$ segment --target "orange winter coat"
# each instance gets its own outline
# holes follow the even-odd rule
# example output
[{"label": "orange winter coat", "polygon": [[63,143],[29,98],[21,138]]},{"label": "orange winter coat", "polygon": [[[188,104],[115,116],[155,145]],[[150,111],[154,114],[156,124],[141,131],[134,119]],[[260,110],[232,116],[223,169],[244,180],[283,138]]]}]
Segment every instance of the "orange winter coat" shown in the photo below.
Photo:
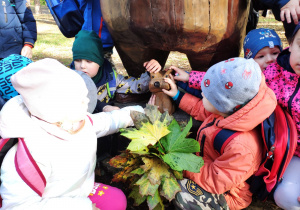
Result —
[{"label": "orange winter coat", "polygon": [[[233,114],[225,118],[222,116],[207,112],[204,108],[201,99],[186,93],[182,98],[180,102],[179,107],[197,120],[204,121],[198,131],[197,138],[203,151],[204,166],[201,168],[199,173],[185,172],[185,177],[194,181],[205,190],[214,194],[221,194],[225,193],[225,198],[230,209],[243,209],[250,205],[252,198],[252,194],[249,189],[249,185],[245,181],[257,171],[262,159],[262,140],[260,132],[255,128],[274,111],[277,103],[275,95],[271,89],[266,86],[264,77],[262,75],[262,80],[258,94],[245,106]],[[219,155],[214,149],[212,137],[219,128],[234,130],[242,132],[231,140],[225,148],[223,154]]]}]

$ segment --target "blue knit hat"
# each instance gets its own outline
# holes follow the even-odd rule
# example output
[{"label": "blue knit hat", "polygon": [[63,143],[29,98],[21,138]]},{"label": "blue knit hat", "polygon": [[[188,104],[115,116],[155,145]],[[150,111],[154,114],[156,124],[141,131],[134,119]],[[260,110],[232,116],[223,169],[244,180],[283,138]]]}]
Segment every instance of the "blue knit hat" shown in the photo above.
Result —
[{"label": "blue knit hat", "polygon": [[273,29],[263,28],[258,28],[260,29],[255,29],[250,31],[246,36],[244,40],[244,48],[243,46],[244,52],[244,57],[248,59],[250,58],[254,58],[255,56],[262,48],[267,47],[273,48],[276,46],[280,47],[279,48],[281,52],[282,50],[282,43],[278,35]]},{"label": "blue knit hat", "polygon": [[33,61],[28,58],[17,54],[11,54],[11,55],[1,60],[0,61],[0,96],[6,101],[15,96],[19,94],[18,93],[12,85],[10,80],[11,76],[32,62]]},{"label": "blue knit hat", "polygon": [[300,21],[295,28],[293,33],[292,37],[294,37],[296,33],[297,33],[300,28]]},{"label": "blue knit hat", "polygon": [[204,95],[211,104],[219,111],[226,114],[230,114],[236,111],[241,108],[249,102],[258,93],[261,82],[261,70],[258,64],[252,59],[248,59],[236,57],[218,63],[209,68],[206,73],[201,83],[201,88]]}]

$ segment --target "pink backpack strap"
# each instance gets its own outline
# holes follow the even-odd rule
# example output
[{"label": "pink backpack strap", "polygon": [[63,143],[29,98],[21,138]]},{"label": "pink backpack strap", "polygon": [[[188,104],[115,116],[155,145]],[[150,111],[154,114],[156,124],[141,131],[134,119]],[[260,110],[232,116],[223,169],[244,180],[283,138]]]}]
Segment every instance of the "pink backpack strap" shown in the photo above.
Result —
[{"label": "pink backpack strap", "polygon": [[10,139],[8,138],[6,139],[1,139],[0,142],[0,152],[4,146]]},{"label": "pink backpack strap", "polygon": [[[16,170],[19,175],[26,184],[34,191],[40,196],[42,197],[46,184],[46,180],[42,172],[30,153],[23,138],[18,138],[18,142],[17,151],[15,157],[15,164]],[[0,151],[4,146],[10,139],[1,139],[0,144]],[[93,122],[90,116],[87,115],[87,116],[93,126]]]},{"label": "pink backpack strap", "polygon": [[43,174],[35,161],[31,155],[27,147],[23,138],[19,138],[16,155],[15,156],[15,166],[18,173],[24,182],[34,191],[40,196],[42,197],[46,184],[46,180]]},{"label": "pink backpack strap", "polygon": [[90,116],[88,114],[87,116],[89,119],[92,125],[93,125],[93,122]]}]

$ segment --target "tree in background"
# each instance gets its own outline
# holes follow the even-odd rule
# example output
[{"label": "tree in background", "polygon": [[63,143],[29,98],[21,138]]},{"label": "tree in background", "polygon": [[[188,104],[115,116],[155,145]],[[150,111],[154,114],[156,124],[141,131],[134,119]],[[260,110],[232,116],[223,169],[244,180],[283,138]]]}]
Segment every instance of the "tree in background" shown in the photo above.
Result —
[{"label": "tree in background", "polygon": [[35,14],[40,14],[40,9],[41,3],[40,5],[40,0],[34,0],[35,10]]}]

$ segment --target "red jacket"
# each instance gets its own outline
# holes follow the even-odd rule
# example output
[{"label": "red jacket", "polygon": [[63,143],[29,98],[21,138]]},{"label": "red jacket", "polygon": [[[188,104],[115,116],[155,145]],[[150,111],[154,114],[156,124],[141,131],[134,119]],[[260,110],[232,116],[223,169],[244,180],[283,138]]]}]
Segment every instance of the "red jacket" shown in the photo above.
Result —
[{"label": "red jacket", "polygon": [[[249,177],[257,171],[262,159],[262,149],[261,145],[262,141],[260,133],[255,128],[274,111],[277,103],[274,92],[266,86],[264,75],[262,80],[258,94],[245,106],[233,114],[225,118],[221,116],[207,112],[204,108],[201,99],[186,93],[182,98],[180,102],[179,107],[197,120],[204,121],[198,131],[197,139],[202,147],[204,164],[199,173],[194,173],[186,171],[184,176],[194,181],[200,186],[207,191],[214,194],[224,194],[227,202],[230,209],[243,209],[250,205],[252,198],[252,194],[249,190],[249,185],[245,182]],[[233,138],[224,149],[224,153],[220,156],[214,149],[212,137],[219,128],[241,131],[242,133]]]}]

